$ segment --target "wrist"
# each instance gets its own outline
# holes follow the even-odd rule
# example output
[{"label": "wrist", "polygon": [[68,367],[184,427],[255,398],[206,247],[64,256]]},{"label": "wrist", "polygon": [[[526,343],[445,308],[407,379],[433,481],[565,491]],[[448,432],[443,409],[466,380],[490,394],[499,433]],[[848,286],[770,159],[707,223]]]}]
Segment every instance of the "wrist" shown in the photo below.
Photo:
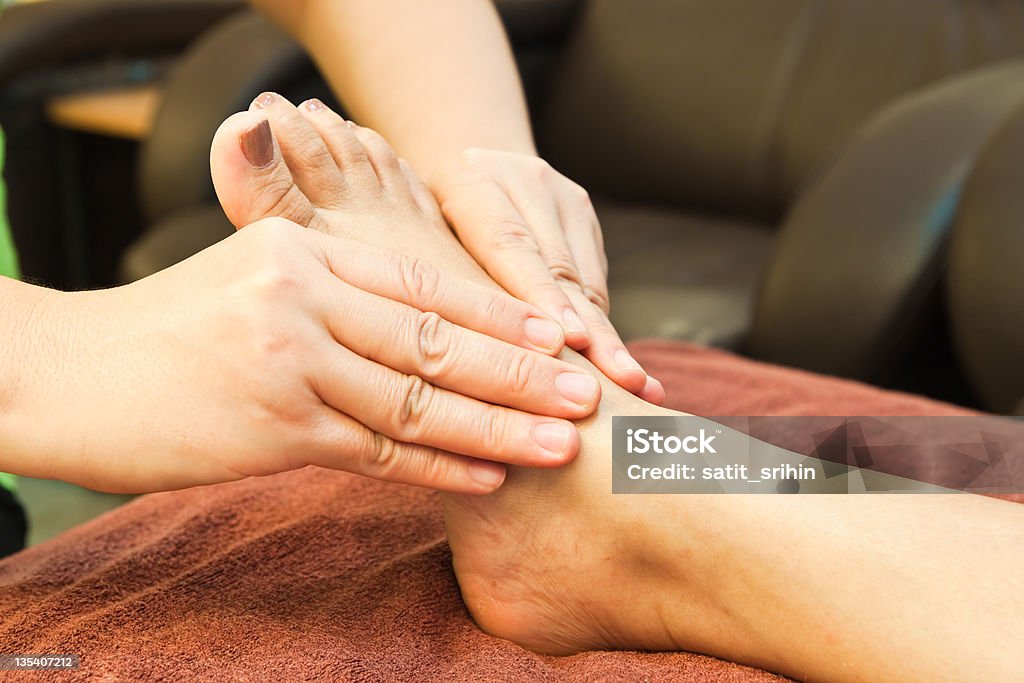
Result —
[{"label": "wrist", "polygon": [[64,475],[63,457],[80,450],[79,443],[62,444],[60,440],[71,431],[62,420],[63,408],[71,403],[69,387],[73,385],[71,374],[75,366],[71,362],[75,323],[72,316],[74,294],[26,284],[5,282],[0,290],[4,311],[0,318],[9,346],[0,357],[0,436],[3,446],[0,450],[0,469],[39,478],[53,478]]}]

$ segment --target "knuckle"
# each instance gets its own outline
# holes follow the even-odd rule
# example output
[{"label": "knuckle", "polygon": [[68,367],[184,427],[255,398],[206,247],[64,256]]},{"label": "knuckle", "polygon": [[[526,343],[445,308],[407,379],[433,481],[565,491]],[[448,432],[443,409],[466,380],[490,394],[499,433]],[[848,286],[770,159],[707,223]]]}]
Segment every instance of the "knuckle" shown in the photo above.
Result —
[{"label": "knuckle", "polygon": [[483,310],[482,317],[490,326],[502,326],[508,324],[509,321],[516,321],[523,318],[520,312],[515,309],[513,301],[506,296],[499,293],[495,293],[490,296]]},{"label": "knuckle", "polygon": [[582,210],[592,210],[593,205],[591,197],[588,191],[581,186],[573,182],[573,188],[572,192],[575,200]]},{"label": "knuckle", "polygon": [[452,337],[450,325],[435,312],[421,312],[416,315],[414,324],[418,357],[418,369],[426,378],[437,378],[445,373],[452,350]]},{"label": "knuckle", "polygon": [[291,265],[281,251],[267,256],[263,264],[258,267],[253,277],[251,286],[258,300],[268,304],[284,299],[290,299],[303,289],[302,280],[299,269]]},{"label": "knuckle", "polygon": [[548,256],[546,260],[549,270],[554,278],[558,281],[571,284],[579,288],[582,288],[581,278],[575,262],[569,254],[560,252]]},{"label": "knuckle", "polygon": [[441,487],[453,478],[454,465],[449,459],[442,457],[439,450],[431,448],[427,450],[418,461],[417,481],[422,484],[433,487]]},{"label": "knuckle", "polygon": [[403,441],[415,441],[422,427],[425,416],[429,410],[435,391],[433,387],[419,376],[409,375],[400,383],[399,394],[394,415],[394,427],[397,438]]},{"label": "knuckle", "polygon": [[533,354],[517,347],[510,350],[511,354],[505,369],[505,388],[518,395],[525,393],[530,387],[538,369],[536,360]]},{"label": "knuckle", "polygon": [[546,179],[553,171],[553,169],[547,161],[539,157],[531,157],[528,162],[528,167],[532,175],[540,179]]},{"label": "knuckle", "polygon": [[490,408],[484,421],[480,435],[485,453],[500,453],[506,450],[510,442],[509,438],[511,430],[503,412],[496,408]]},{"label": "knuckle", "polygon": [[493,223],[490,237],[492,247],[497,250],[504,250],[527,251],[540,254],[539,246],[534,236],[526,226],[520,222],[512,219],[503,219]]},{"label": "knuckle", "polygon": [[610,310],[610,302],[608,293],[606,289],[588,286],[584,286],[583,291],[588,300],[603,311],[607,315]]},{"label": "knuckle", "polygon": [[375,431],[372,435],[372,442],[366,452],[365,463],[371,471],[378,475],[385,477],[400,467],[401,457],[401,447],[395,440]]},{"label": "knuckle", "polygon": [[434,302],[439,290],[440,278],[440,272],[431,264],[422,258],[401,254],[398,257],[397,269],[400,275],[402,286],[409,301],[416,304],[429,305]]}]

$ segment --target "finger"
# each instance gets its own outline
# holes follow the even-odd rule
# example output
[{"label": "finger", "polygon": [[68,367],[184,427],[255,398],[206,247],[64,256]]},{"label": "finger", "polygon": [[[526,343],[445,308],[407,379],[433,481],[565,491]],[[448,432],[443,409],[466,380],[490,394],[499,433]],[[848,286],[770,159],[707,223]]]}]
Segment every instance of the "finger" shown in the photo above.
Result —
[{"label": "finger", "polygon": [[324,405],[322,422],[313,446],[306,451],[309,463],[317,466],[346,471],[387,481],[427,487],[448,492],[468,494],[490,493],[499,487],[505,478],[505,467],[500,464],[468,457],[428,447],[399,442],[370,429],[348,416]]},{"label": "finger", "polygon": [[566,240],[579,275],[581,287],[586,297],[607,315],[611,311],[607,286],[607,263],[600,226],[587,192],[577,185],[572,185],[570,190],[564,191],[558,209]]},{"label": "finger", "polygon": [[575,302],[592,334],[593,341],[584,354],[594,365],[617,384],[634,394],[643,390],[647,382],[647,374],[626,349],[624,344],[606,316],[579,291],[570,291],[569,295]]},{"label": "finger", "polygon": [[532,415],[482,402],[432,385],[417,376],[407,375],[368,360],[339,345],[331,343],[318,355],[316,372],[311,377],[312,388],[326,404],[393,440],[421,445],[488,460],[524,466],[549,467],[562,465],[577,454],[580,441],[579,433],[571,422]]},{"label": "finger", "polygon": [[512,345],[448,322],[435,312],[425,312],[375,295],[332,279],[326,286],[322,308],[327,326],[337,342],[365,358],[408,375],[415,375],[438,387],[449,389],[463,395],[533,413],[568,418],[582,418],[594,411],[600,396],[599,384],[593,375],[566,362]]},{"label": "finger", "polygon": [[409,192],[409,187],[404,181],[404,175],[401,169],[398,158],[390,144],[378,133],[371,129],[355,125],[353,132],[366,150],[370,162],[381,185],[391,193],[405,194]]},{"label": "finger", "polygon": [[[442,206],[442,211],[455,230],[463,244],[497,282],[514,296],[535,305],[563,325],[567,344],[577,349],[584,348],[590,341],[585,325],[565,293],[555,280],[541,253],[540,247],[527,223],[513,204],[504,188],[492,181],[484,180],[474,184],[472,192],[457,193],[455,199],[446,200]],[[472,202],[461,197],[472,196]]]},{"label": "finger", "polygon": [[457,325],[512,344],[554,355],[560,351],[564,343],[561,327],[545,316],[542,311],[505,293],[487,288],[443,272],[421,258],[375,248],[346,239],[324,236],[320,241],[322,257],[335,276],[359,289],[406,304],[421,311],[436,313]]},{"label": "finger", "polygon": [[644,400],[656,405],[663,405],[667,397],[666,391],[660,381],[650,376],[648,376],[646,385],[637,395]]}]

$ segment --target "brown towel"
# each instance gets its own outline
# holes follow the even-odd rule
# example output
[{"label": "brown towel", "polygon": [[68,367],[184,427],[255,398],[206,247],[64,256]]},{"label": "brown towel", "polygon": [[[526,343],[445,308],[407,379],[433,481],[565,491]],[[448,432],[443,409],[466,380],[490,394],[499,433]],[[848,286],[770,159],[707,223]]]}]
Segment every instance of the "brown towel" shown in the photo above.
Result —
[{"label": "brown towel", "polygon": [[[478,631],[462,604],[451,568],[437,496],[429,492],[312,468],[289,474],[146,497],[0,563],[0,653],[79,654],[83,665],[77,677],[156,680],[404,680],[767,681],[784,679],[762,671],[688,653],[593,652],[562,658],[539,656]],[[954,415],[967,413],[951,406],[743,360],[726,353],[664,342],[633,344],[636,357],[667,386],[670,407],[704,415],[830,414],[863,415]]]}]

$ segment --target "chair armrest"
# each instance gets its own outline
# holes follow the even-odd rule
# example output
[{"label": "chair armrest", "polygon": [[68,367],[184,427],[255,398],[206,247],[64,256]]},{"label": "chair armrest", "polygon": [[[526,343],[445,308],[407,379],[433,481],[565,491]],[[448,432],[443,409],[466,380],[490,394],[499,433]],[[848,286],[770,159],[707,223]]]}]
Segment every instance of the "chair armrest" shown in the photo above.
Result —
[{"label": "chair armrest", "polygon": [[884,108],[861,128],[839,154],[800,195],[783,224],[757,300],[753,326],[745,347],[754,357],[826,373],[869,380],[883,372],[924,323],[944,268],[949,234],[964,185],[985,142],[1024,99],[1024,60],[980,69],[912,93]]},{"label": "chair armrest", "polygon": [[955,349],[974,389],[990,410],[1024,415],[1024,110],[1024,106],[1017,108],[985,146],[966,185],[950,248],[950,272],[946,281],[951,330]]},{"label": "chair armrest", "polygon": [[239,0],[51,0],[47,2],[15,6],[5,11],[0,26],[0,86],[28,70],[51,66],[86,57],[116,53],[127,54],[169,52],[182,48],[208,26],[245,4]]}]

